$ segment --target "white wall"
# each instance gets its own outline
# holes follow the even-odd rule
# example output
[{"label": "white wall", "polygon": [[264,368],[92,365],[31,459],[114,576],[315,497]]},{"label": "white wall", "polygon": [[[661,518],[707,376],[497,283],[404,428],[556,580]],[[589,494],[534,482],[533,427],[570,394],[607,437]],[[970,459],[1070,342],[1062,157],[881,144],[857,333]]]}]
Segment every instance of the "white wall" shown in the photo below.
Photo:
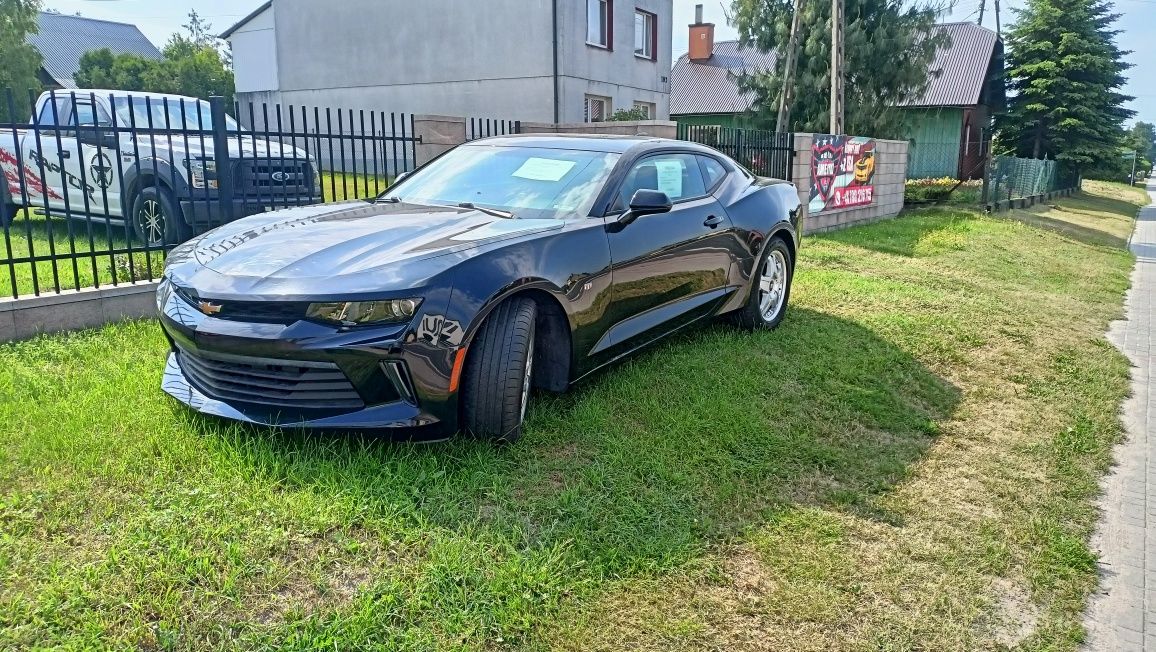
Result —
[{"label": "white wall", "polygon": [[276,44],[274,4],[229,36],[229,41],[233,54],[236,91],[241,93],[279,90],[278,60]]}]

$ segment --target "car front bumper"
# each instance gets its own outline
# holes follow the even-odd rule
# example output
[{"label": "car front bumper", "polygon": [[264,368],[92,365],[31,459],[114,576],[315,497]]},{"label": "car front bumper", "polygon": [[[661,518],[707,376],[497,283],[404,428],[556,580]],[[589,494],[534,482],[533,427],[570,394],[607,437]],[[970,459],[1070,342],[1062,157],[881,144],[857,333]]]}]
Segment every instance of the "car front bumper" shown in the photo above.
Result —
[{"label": "car front bumper", "polygon": [[173,292],[161,310],[160,322],[171,347],[166,362],[161,389],[182,403],[201,413],[267,426],[319,429],[392,429],[422,440],[446,438],[457,430],[457,394],[449,389],[453,351],[413,341],[408,324],[349,331],[303,320],[285,324],[240,321],[210,317]]}]

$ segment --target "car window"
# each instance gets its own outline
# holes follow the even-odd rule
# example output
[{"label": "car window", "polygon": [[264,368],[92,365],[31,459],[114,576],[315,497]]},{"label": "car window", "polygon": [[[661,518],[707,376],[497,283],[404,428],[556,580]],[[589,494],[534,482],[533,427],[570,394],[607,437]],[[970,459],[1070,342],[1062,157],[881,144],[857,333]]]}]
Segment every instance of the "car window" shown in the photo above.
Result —
[{"label": "car window", "polygon": [[111,119],[101,106],[95,106],[89,102],[77,102],[74,106],[72,121],[72,126],[90,126],[107,125],[111,124]]},{"label": "car window", "polygon": [[478,144],[459,147],[416,171],[384,196],[411,203],[455,206],[465,203],[512,212],[519,218],[559,218],[588,216],[592,205],[620,157],[617,153],[577,150]]},{"label": "car window", "polygon": [[68,116],[66,112],[68,99],[65,97],[54,97],[56,98],[45,102],[37,119],[37,124],[44,126],[54,126],[58,124],[67,124],[67,120]]},{"label": "car window", "polygon": [[624,209],[628,205],[635,192],[642,189],[658,190],[666,193],[672,202],[706,195],[706,189],[697,157],[691,154],[683,154],[672,153],[652,156],[642,159],[627,173],[616,202]]},{"label": "car window", "polygon": [[707,190],[713,191],[726,175],[727,171],[723,164],[716,159],[708,156],[700,156],[699,159],[701,164]]}]

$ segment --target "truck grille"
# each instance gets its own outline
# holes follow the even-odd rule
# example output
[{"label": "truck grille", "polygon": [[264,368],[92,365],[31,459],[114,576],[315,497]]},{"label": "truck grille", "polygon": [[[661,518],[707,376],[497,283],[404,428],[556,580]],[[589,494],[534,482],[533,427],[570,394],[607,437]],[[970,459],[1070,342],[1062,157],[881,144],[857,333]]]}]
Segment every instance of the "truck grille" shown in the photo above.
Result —
[{"label": "truck grille", "polygon": [[256,158],[237,161],[235,168],[235,193],[240,197],[263,198],[310,195],[314,192],[312,171],[308,162],[299,160],[265,159]]},{"label": "truck grille", "polygon": [[318,410],[351,410],[363,408],[365,404],[352,384],[336,364],[328,362],[282,360],[202,352],[195,354],[179,347],[177,356],[180,366],[189,381],[208,396],[223,401],[236,401],[266,406]]}]

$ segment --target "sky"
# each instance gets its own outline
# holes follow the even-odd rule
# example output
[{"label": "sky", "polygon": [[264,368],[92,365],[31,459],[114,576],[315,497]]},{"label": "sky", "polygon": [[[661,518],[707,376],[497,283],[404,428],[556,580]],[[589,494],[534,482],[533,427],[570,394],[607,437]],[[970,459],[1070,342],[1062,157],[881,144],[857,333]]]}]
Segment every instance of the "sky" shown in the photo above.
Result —
[{"label": "sky", "polygon": [[[79,13],[87,17],[134,23],[158,46],[162,46],[173,32],[178,31],[193,8],[220,33],[260,5],[263,0],[44,0],[44,5],[68,14]],[[1115,0],[1118,13],[1122,14],[1117,26],[1121,31],[1117,41],[1122,49],[1133,51],[1127,58],[1135,67],[1128,71],[1129,82],[1123,92],[1136,98],[1128,107],[1138,112],[1136,119],[1156,123],[1156,0]],[[675,58],[686,52],[688,39],[687,26],[694,21],[694,4],[703,3],[705,21],[716,23],[716,39],[723,40],[737,37],[735,30],[727,24],[726,16],[730,0],[674,0],[673,50]],[[956,7],[945,20],[977,20],[980,0],[956,0]],[[1001,22],[1004,27],[1015,20],[1013,9],[1023,5],[1023,0],[1006,0],[1001,7]],[[984,18],[984,25],[994,29],[993,0],[988,0],[989,5]]]}]

